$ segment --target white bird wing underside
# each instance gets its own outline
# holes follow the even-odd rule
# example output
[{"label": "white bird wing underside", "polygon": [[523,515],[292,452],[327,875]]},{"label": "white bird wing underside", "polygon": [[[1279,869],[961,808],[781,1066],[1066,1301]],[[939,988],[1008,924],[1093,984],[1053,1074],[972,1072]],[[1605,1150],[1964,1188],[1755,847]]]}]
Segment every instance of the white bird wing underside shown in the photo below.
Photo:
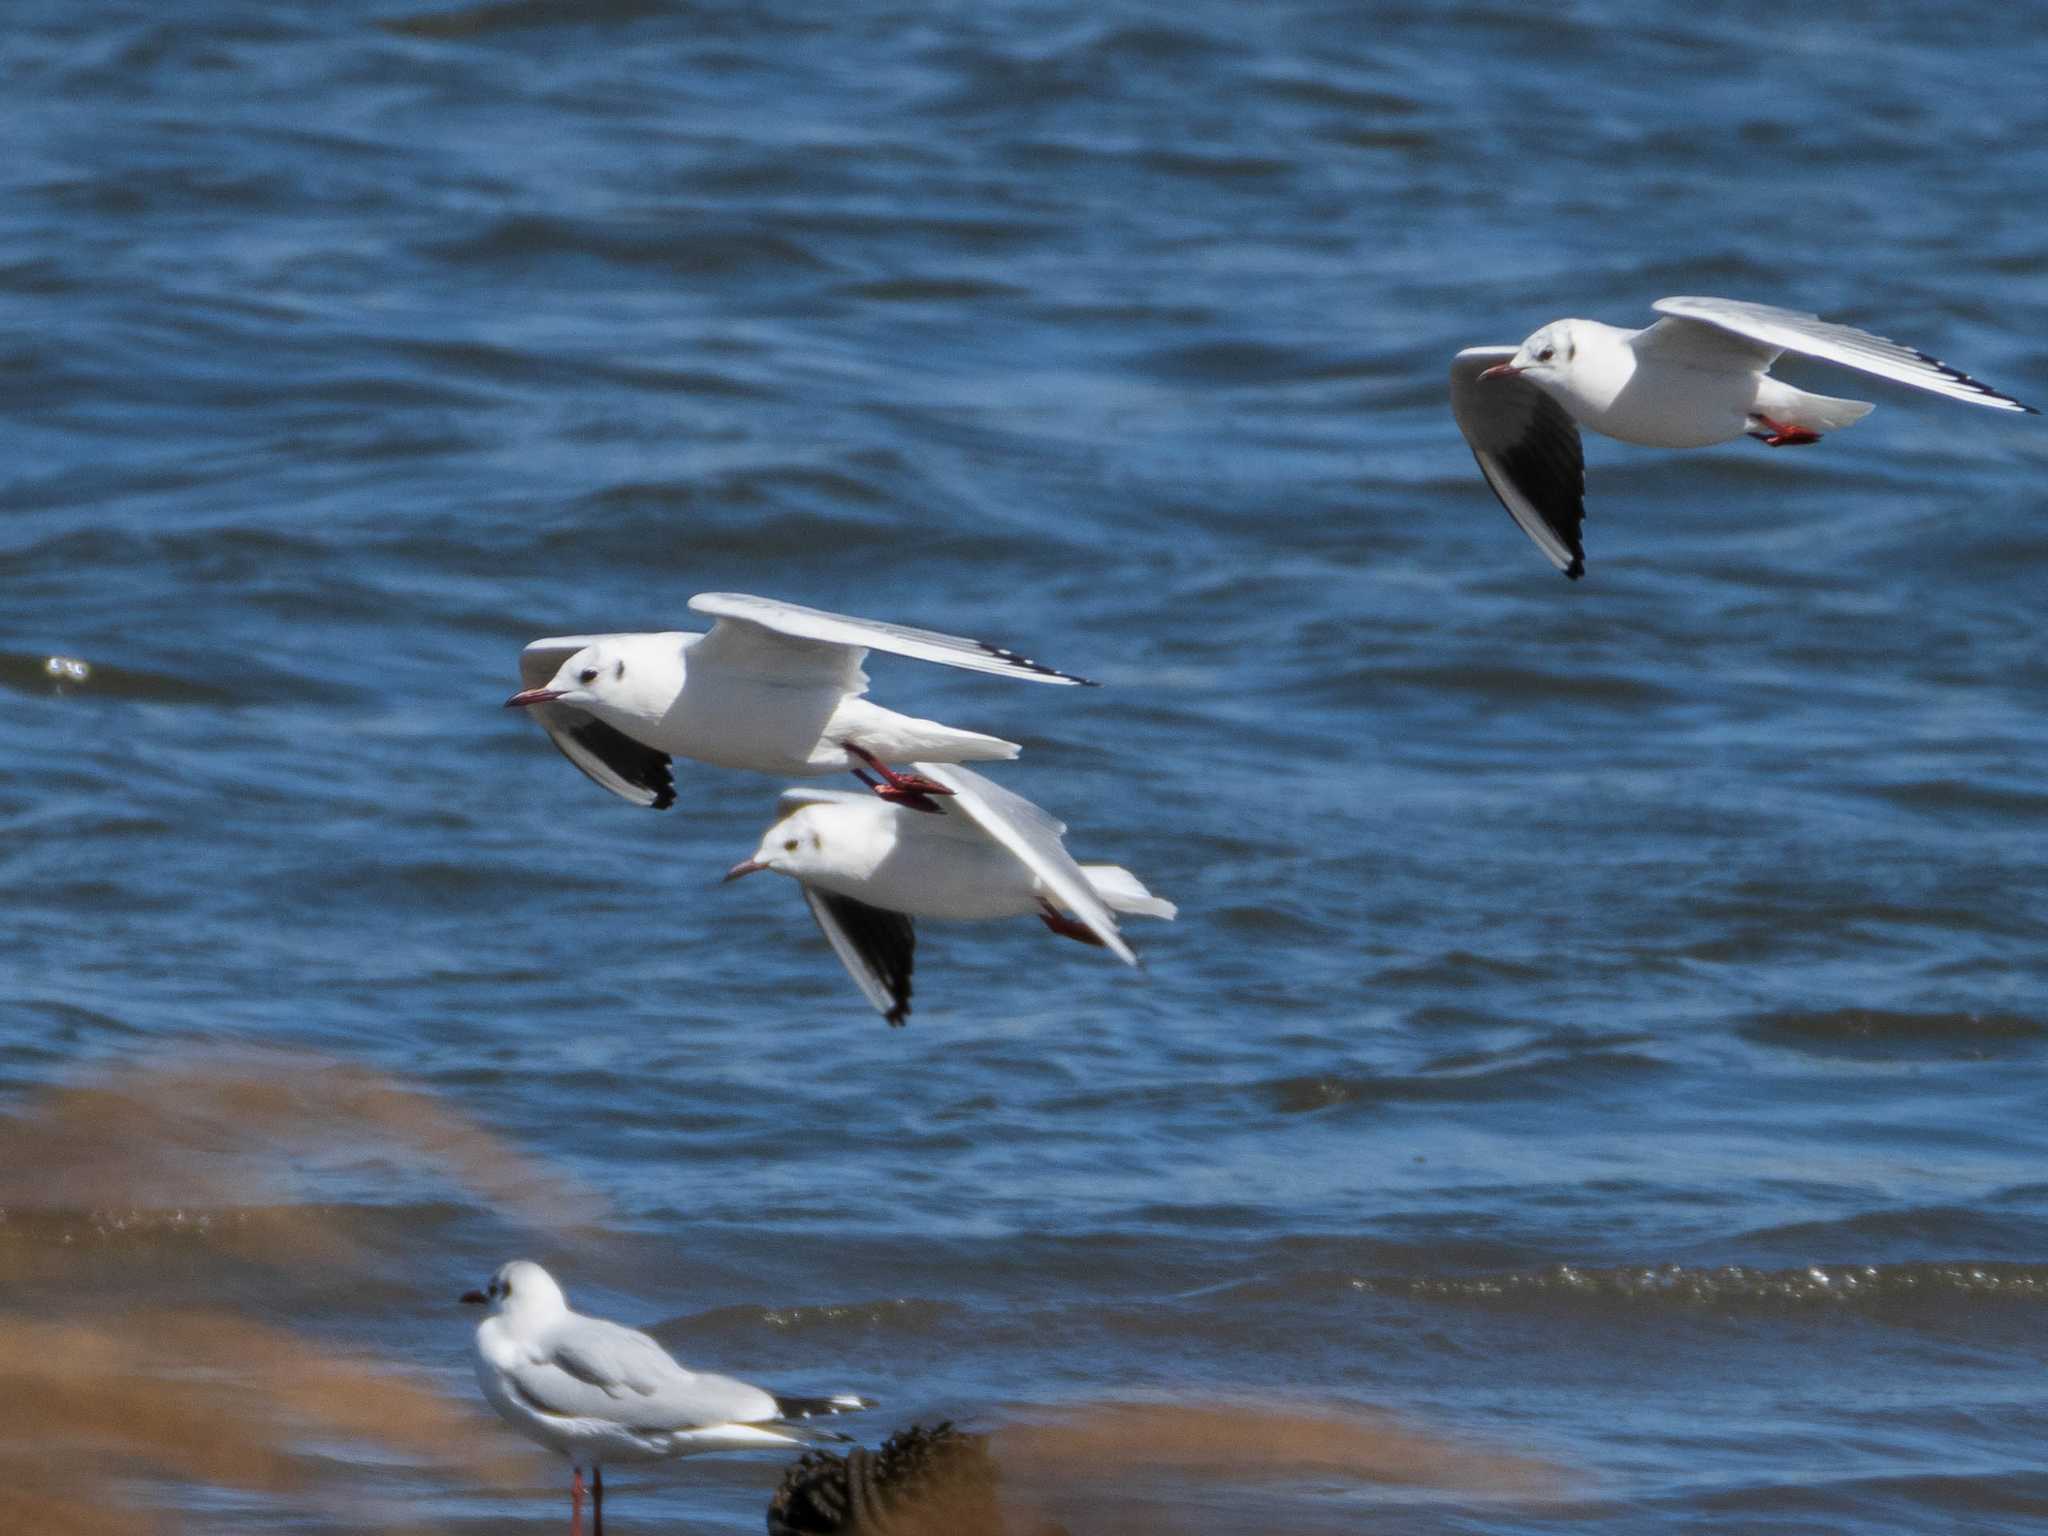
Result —
[{"label": "white bird wing underside", "polygon": [[772,1421],[779,1415],[774,1397],[761,1389],[716,1374],[691,1372],[681,1366],[650,1336],[597,1318],[579,1318],[554,1332],[538,1360],[519,1364],[508,1373],[520,1395],[538,1410],[561,1417],[594,1419],[649,1433]]},{"label": "white bird wing underside", "polygon": [[910,916],[878,908],[845,896],[803,885],[799,886],[820,929],[849,974],[871,1005],[892,1025],[904,1024],[910,1011],[916,933]]},{"label": "white bird wing underside", "polygon": [[1487,482],[1511,516],[1559,570],[1576,580],[1584,571],[1582,539],[1584,480],[1582,445],[1576,423],[1561,404],[1526,380],[1513,376],[1482,380],[1480,373],[1515,356],[1515,347],[1468,348],[1455,355],[1450,372],[1453,414]]},{"label": "white bird wing underside", "polygon": [[[529,705],[527,711],[566,758],[595,783],[636,805],[665,809],[675,799],[669,755],[641,744],[583,710],[557,703]],[[520,653],[521,688],[532,689],[547,685],[571,656],[596,642],[639,637],[623,635],[583,635],[541,638],[530,643]],[[677,634],[678,645],[686,637]]]},{"label": "white bird wing underside", "polygon": [[768,598],[735,593],[702,593],[689,600],[691,610],[718,620],[708,635],[693,648],[691,660],[704,660],[748,674],[787,680],[840,681],[851,693],[865,690],[859,661],[869,649],[1023,680],[1064,685],[1086,684],[1087,680],[1060,672],[1010,650],[970,638],[830,613]]},{"label": "white bird wing underside", "polygon": [[1781,352],[1792,352],[1960,400],[2001,410],[2039,413],[1927,354],[1860,329],[1827,321],[1813,314],[1765,304],[1702,296],[1678,296],[1659,299],[1652,308],[1675,319],[1654,325],[1637,344],[1639,349],[1679,355],[1696,349],[1708,355],[1727,356],[1731,339],[1752,349],[1763,367]]},{"label": "white bird wing underside", "polygon": [[1065,826],[1040,807],[962,765],[917,762],[911,768],[954,792],[940,801],[946,814],[964,816],[1019,860],[1039,880],[1050,897],[1081,921],[1107,948],[1134,967],[1139,960],[1117,929],[1114,916],[1062,843]]}]

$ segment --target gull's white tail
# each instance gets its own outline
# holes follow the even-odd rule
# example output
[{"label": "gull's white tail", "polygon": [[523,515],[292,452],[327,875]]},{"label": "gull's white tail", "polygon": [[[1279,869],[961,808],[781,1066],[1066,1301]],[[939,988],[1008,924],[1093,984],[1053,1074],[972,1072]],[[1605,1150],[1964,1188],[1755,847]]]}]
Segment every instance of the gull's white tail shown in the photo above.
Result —
[{"label": "gull's white tail", "polygon": [[1821,434],[1845,428],[1860,420],[1875,408],[1871,403],[1810,393],[1765,376],[1760,382],[1754,409],[1761,415],[1782,424]]},{"label": "gull's white tail", "polygon": [[1086,864],[1079,866],[1089,883],[1106,904],[1116,911],[1167,919],[1176,918],[1178,908],[1172,902],[1153,896],[1136,876],[1120,866],[1101,864]]},{"label": "gull's white tail", "polygon": [[888,762],[909,762],[921,759],[945,763],[1012,760],[1022,751],[1020,745],[1005,739],[891,711],[863,699],[850,698],[839,706],[824,734],[832,743],[852,742]]},{"label": "gull's white tail", "polygon": [[[1017,759],[1022,750],[1020,744],[992,735],[936,725],[932,722],[919,721],[920,726],[931,725],[935,728],[935,744],[945,754],[942,760],[967,762],[984,761],[1005,761]],[[906,745],[904,757],[941,758],[942,752],[926,746],[922,739],[913,747]]]}]

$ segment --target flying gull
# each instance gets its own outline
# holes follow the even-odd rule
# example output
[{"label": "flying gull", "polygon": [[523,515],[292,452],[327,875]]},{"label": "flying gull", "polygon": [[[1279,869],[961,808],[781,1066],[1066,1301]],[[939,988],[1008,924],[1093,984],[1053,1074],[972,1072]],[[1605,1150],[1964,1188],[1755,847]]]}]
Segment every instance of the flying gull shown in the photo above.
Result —
[{"label": "flying gull", "polygon": [[1064,826],[1038,806],[965,767],[920,761],[912,767],[948,792],[939,816],[919,815],[860,793],[799,789],[784,792],[779,819],[769,828],[753,856],[728,870],[727,881],[764,869],[796,879],[819,926],[862,993],[891,1025],[901,1025],[909,1014],[915,939],[912,919],[984,920],[1035,914],[1056,934],[1106,948],[1133,967],[1139,960],[1117,928],[1116,911],[1170,919],[1178,912],[1173,903],[1154,897],[1134,875],[1117,865],[1078,865],[1063,847]]},{"label": "flying gull", "polygon": [[1773,447],[1814,443],[1827,431],[1848,427],[1874,408],[1869,403],[1808,393],[1769,376],[1768,368],[1787,351],[1964,401],[2009,412],[2039,413],[1928,355],[1873,334],[1788,308],[1721,298],[1669,296],[1652,305],[1665,318],[1636,331],[1582,319],[1559,319],[1539,329],[1518,347],[1484,347],[1461,350],[1451,366],[1451,400],[1455,417],[1487,482],[1512,516],[1555,566],[1573,580],[1584,574],[1582,541],[1584,477],[1579,425],[1633,444],[1678,449],[1720,443],[1747,434]]},{"label": "flying gull", "polygon": [[670,759],[676,756],[782,776],[810,776],[853,770],[885,797],[926,811],[945,790],[929,780],[898,773],[887,764],[912,758],[946,762],[1012,759],[1021,749],[1013,742],[890,711],[867,701],[862,660],[869,649],[1035,682],[1065,685],[1090,684],[997,645],[942,633],[839,615],[767,598],[728,593],[693,596],[688,607],[717,621],[709,631],[566,636],[535,640],[521,652],[522,687],[505,704],[530,710],[565,756],[596,783],[637,805],[665,808],[675,801]]}]

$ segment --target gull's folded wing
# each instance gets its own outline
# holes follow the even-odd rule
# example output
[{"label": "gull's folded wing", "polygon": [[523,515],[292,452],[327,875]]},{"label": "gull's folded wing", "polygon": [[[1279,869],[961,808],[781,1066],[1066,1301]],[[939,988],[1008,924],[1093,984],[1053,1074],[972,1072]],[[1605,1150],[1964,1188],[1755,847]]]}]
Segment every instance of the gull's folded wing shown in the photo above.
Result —
[{"label": "gull's folded wing", "polygon": [[1087,684],[1088,680],[1061,672],[1009,650],[984,641],[826,612],[768,598],[732,593],[701,593],[690,599],[690,610],[719,620],[695,652],[746,671],[827,674],[838,668],[857,673],[861,652],[870,649],[1024,680],[1065,685]]},{"label": "gull's folded wing", "polygon": [[601,1319],[577,1317],[559,1332],[540,1359],[520,1363],[508,1373],[520,1394],[541,1411],[560,1416],[599,1419],[642,1430],[680,1430],[715,1425],[767,1422],[779,1416],[773,1396],[758,1388],[717,1374],[693,1372],[678,1364],[650,1336]]},{"label": "gull's folded wing", "polygon": [[[584,711],[558,702],[532,705],[527,710],[568,760],[598,785],[635,804],[663,810],[675,802],[670,756],[640,743]],[[542,638],[531,643],[521,652],[520,665],[522,688],[543,688],[569,658],[592,643],[621,636],[588,635]]]},{"label": "gull's folded wing", "polygon": [[1688,346],[1684,331],[1691,325],[1703,326],[1741,339],[1767,352],[1789,351],[1974,404],[2012,412],[2040,413],[1925,353],[1863,330],[1825,320],[1809,313],[1759,303],[1700,296],[1677,296],[1659,299],[1652,308],[1685,324],[1667,331],[1668,322],[1653,329],[1654,345]]},{"label": "gull's folded wing", "polygon": [[891,1026],[903,1025],[910,1011],[915,942],[914,926],[907,915],[874,907],[845,896],[802,885],[803,894],[816,921],[850,976]]},{"label": "gull's folded wing", "polygon": [[1065,827],[1040,807],[962,765],[917,762],[911,768],[954,792],[940,802],[945,814],[964,816],[1023,863],[1058,904],[1074,915],[1112,952],[1132,966],[1138,965],[1137,957],[1118,931],[1114,916],[1062,843]]}]

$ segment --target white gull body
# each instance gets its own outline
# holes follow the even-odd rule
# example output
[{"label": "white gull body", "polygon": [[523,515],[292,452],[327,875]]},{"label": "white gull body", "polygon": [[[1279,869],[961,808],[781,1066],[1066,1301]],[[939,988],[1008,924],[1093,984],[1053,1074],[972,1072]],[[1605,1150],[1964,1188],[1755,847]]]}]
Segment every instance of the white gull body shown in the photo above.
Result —
[{"label": "white gull body", "polygon": [[867,700],[863,657],[871,649],[1034,682],[1071,685],[1087,683],[988,642],[835,614],[744,594],[706,593],[691,598],[689,608],[718,620],[711,630],[551,637],[530,643],[521,654],[522,687],[506,704],[530,710],[565,756],[595,782],[635,804],[663,808],[673,803],[672,757],[783,776],[813,776],[917,758],[945,762],[1011,759],[1021,750],[1014,742],[891,711]]},{"label": "white gull body", "polygon": [[754,854],[728,872],[727,880],[764,869],[796,879],[816,920],[855,982],[889,1024],[901,1024],[908,1015],[915,941],[913,918],[977,921],[1036,914],[1056,933],[1105,947],[1132,966],[1139,962],[1116,924],[1116,912],[1172,919],[1178,911],[1121,866],[1076,863],[1063,847],[1064,826],[1038,806],[966,768],[920,761],[912,766],[950,791],[936,816],[855,793],[797,789],[782,796],[780,818],[767,830]]},{"label": "white gull body", "polygon": [[1787,351],[1996,410],[2038,413],[1930,356],[1865,331],[1771,305],[1708,297],[1669,297],[1652,306],[1667,318],[1636,331],[1582,319],[1554,320],[1516,347],[1469,348],[1456,355],[1450,372],[1453,412],[1489,485],[1525,532],[1567,577],[1582,576],[1583,460],[1578,427],[1639,445],[1677,449],[1711,445],[1749,434],[1774,447],[1810,443],[1869,414],[1871,403],[1804,392],[1767,374],[1773,363]]},{"label": "white gull body", "polygon": [[467,1293],[462,1300],[492,1308],[475,1333],[476,1371],[485,1398],[507,1423],[541,1445],[566,1457],[576,1470],[576,1498],[580,1510],[581,1473],[615,1463],[659,1461],[708,1452],[787,1448],[819,1438],[811,1420],[872,1406],[871,1400],[852,1394],[810,1398],[783,1397],[723,1375],[688,1370],[646,1333],[571,1310],[560,1287],[544,1268],[527,1260],[503,1264],[485,1291]]}]

